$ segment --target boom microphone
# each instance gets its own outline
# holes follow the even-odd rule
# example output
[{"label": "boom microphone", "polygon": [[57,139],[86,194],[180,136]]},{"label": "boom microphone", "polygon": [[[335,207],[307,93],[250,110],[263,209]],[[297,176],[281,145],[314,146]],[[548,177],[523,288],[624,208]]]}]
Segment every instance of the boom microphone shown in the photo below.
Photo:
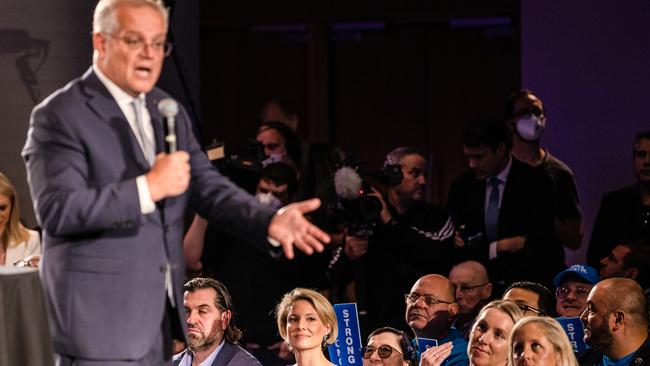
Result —
[{"label": "boom microphone", "polygon": [[177,145],[175,123],[175,118],[179,110],[177,102],[171,98],[166,98],[161,100],[158,104],[158,109],[161,114],[166,120],[166,128],[164,140],[165,140],[165,149],[167,153],[172,153],[177,151]]}]

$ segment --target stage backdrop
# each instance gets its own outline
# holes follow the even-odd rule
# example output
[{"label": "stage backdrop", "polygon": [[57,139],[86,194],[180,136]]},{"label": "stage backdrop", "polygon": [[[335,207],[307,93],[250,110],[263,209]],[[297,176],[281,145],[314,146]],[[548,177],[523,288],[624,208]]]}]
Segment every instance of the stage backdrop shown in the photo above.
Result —
[{"label": "stage backdrop", "polygon": [[572,167],[576,177],[584,219],[585,235],[582,246],[577,252],[567,251],[569,263],[584,262],[592,227],[603,192],[616,189],[634,181],[632,162],[632,140],[639,130],[650,130],[650,71],[650,3],[646,0],[628,0],[616,2],[601,0],[555,1],[527,0],[521,2],[522,86],[533,90],[539,94],[548,110],[547,130],[542,140],[551,152]]}]

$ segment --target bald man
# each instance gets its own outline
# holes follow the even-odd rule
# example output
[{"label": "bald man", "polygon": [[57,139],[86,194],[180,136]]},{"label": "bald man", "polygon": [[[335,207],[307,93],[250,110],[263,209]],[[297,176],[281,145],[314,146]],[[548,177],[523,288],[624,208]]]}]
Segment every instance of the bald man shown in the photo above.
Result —
[{"label": "bald man", "polygon": [[593,287],[587,299],[587,309],[583,312],[581,319],[585,327],[584,341],[592,347],[580,359],[580,366],[615,365],[619,366],[628,365],[646,365],[650,363],[650,343],[648,339],[648,320],[647,303],[642,289],[634,280],[623,278],[611,278],[602,281]]},{"label": "bald man", "polygon": [[453,326],[460,331],[467,340],[475,318],[482,307],[488,302],[492,295],[493,286],[489,279],[486,268],[479,262],[475,261],[465,261],[454,266],[450,272],[449,280],[456,286],[455,299],[459,307],[459,311]]},{"label": "bald man", "polygon": [[[440,349],[444,360],[440,365],[447,366],[468,364],[467,349],[467,343],[460,332],[456,329],[452,325],[458,313],[458,305],[455,301],[455,286],[450,280],[443,276],[436,274],[428,274],[417,280],[411,289],[410,293],[405,296],[406,302],[406,321],[413,331],[417,338],[425,338],[436,339],[439,345],[447,345]],[[450,350],[448,343],[452,346]]]}]

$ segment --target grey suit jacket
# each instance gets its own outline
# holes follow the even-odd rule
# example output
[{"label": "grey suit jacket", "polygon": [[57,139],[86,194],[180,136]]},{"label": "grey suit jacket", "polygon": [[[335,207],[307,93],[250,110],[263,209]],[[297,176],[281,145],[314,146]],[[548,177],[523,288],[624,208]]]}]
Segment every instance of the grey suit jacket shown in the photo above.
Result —
[{"label": "grey suit jacket", "polygon": [[[265,246],[267,228],[274,212],[258,205],[252,197],[239,189],[213,168],[193,136],[188,115],[182,107],[177,118],[178,149],[189,152],[191,168],[190,188],[182,195],[167,199],[151,214],[141,215],[135,179],[149,170],[148,164],[128,123],[114,99],[91,70],[53,94],[36,107],[32,113],[27,141],[22,153],[27,167],[29,185],[38,220],[43,229],[43,252],[41,274],[55,334],[55,352],[69,356],[102,360],[119,359],[140,359],[149,350],[159,333],[165,302],[165,263],[171,263],[175,297],[180,319],[184,319],[182,308],[182,289],[185,268],[182,251],[183,217],[186,205],[229,231],[243,235],[261,248]],[[158,101],[169,95],[155,88],[146,98],[157,142],[157,151],[162,151],[162,118],[156,108]]]},{"label": "grey suit jacket", "polygon": [[[252,355],[238,345],[227,342],[225,342],[222,348],[217,355],[211,366],[261,366],[261,363]],[[183,356],[187,353],[187,349],[182,352],[173,356],[173,365],[178,366],[182,360]]]}]

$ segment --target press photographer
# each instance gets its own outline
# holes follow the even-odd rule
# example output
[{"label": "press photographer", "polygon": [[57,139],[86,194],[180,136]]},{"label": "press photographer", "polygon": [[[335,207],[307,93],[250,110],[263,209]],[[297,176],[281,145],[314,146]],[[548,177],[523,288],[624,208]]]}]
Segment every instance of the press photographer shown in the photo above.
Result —
[{"label": "press photographer", "polygon": [[401,328],[405,328],[403,294],[408,292],[411,284],[424,274],[435,273],[447,273],[454,262],[455,250],[453,246],[454,227],[446,209],[424,202],[427,167],[427,159],[414,148],[400,147],[389,153],[384,163],[382,175],[387,183],[387,194],[383,195],[373,188],[370,196],[375,197],[381,205],[377,225],[373,227],[371,235],[367,237],[351,234],[348,227],[344,241],[343,254],[333,260],[330,270],[334,278],[341,279],[347,275],[349,281],[356,279],[358,286],[357,294],[362,316],[362,329],[374,329],[386,325]]}]

